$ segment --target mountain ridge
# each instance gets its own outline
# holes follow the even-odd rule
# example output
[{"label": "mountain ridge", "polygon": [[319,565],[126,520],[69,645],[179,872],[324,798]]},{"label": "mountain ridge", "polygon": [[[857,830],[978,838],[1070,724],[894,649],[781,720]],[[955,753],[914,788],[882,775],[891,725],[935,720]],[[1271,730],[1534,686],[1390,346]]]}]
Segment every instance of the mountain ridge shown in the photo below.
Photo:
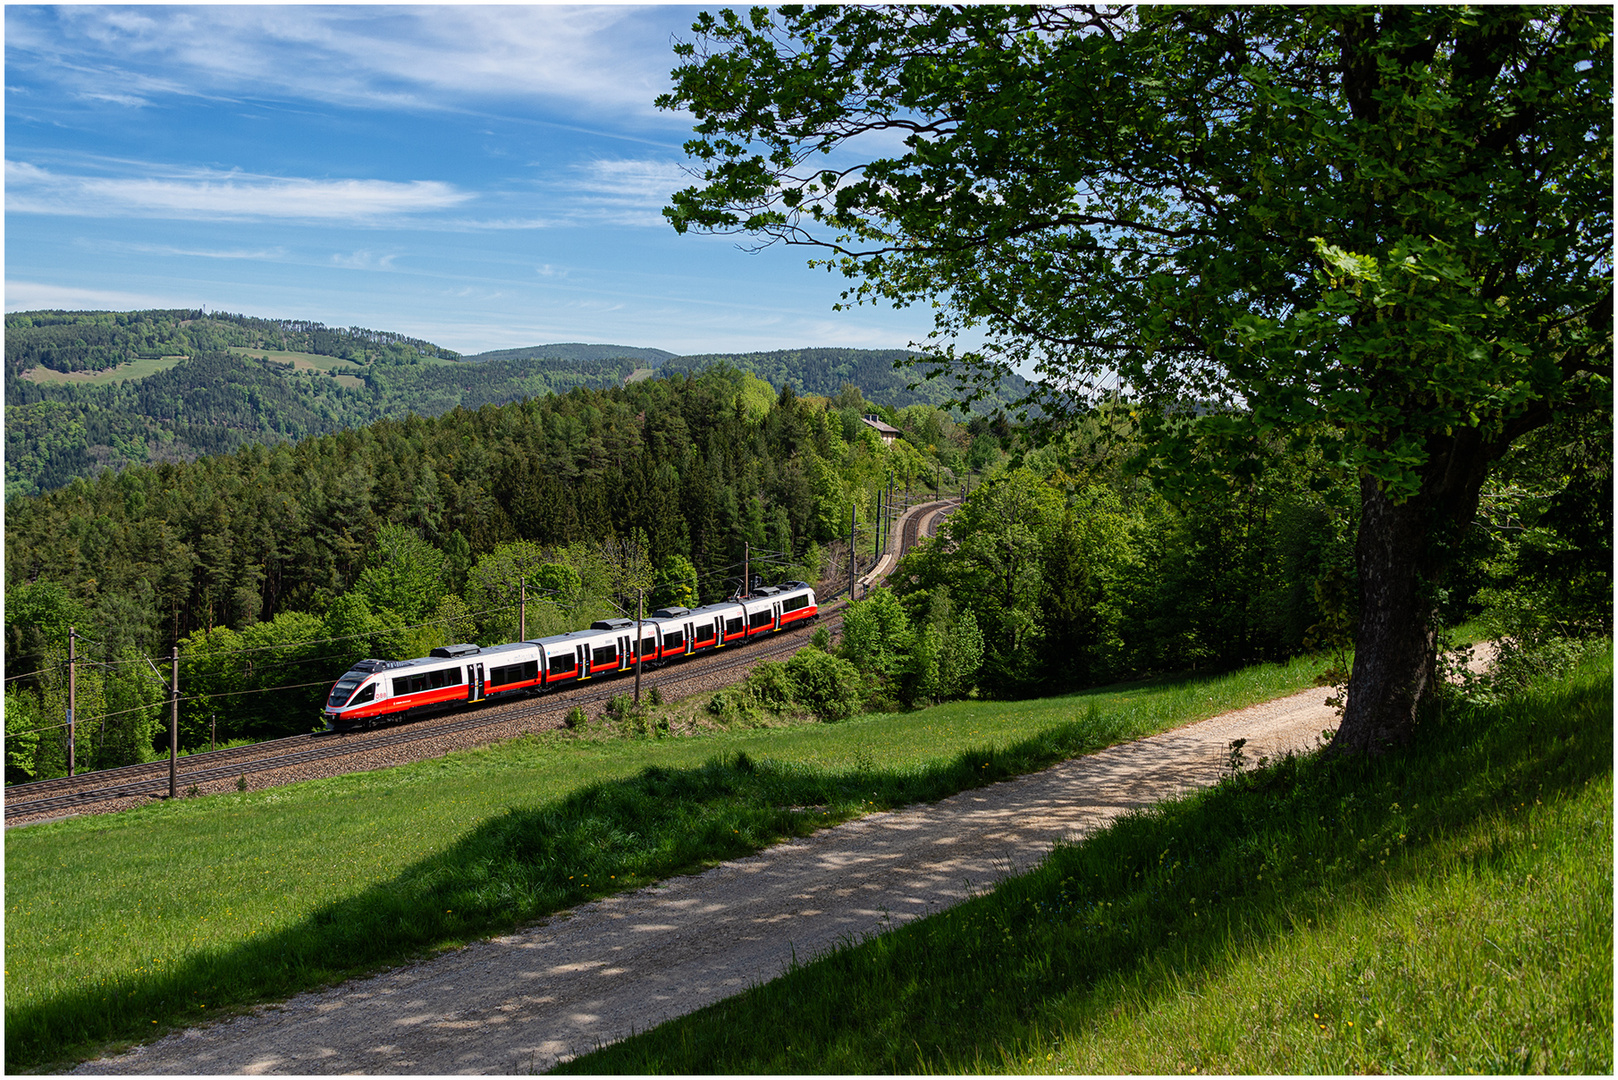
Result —
[{"label": "mountain ridge", "polygon": [[[33,495],[131,464],[189,460],[252,443],[288,442],[414,413],[426,417],[583,388],[619,386],[650,367],[658,377],[694,374],[712,365],[729,365],[766,381],[777,393],[790,382],[798,394],[834,397],[852,383],[870,403],[899,409],[912,404],[945,405],[954,395],[946,379],[909,381],[919,372],[896,370],[893,362],[917,355],[908,351],[825,347],[681,355],[660,349],[599,343],[552,343],[465,355],[424,340],[384,331],[332,328],[308,320],[277,320],[177,309],[123,312],[51,310],[7,313],[5,322],[6,498]],[[117,376],[123,366],[150,356],[186,357],[159,370]],[[1021,390],[1020,380],[973,411],[991,411]],[[59,373],[45,382],[21,376],[35,370]]]}]

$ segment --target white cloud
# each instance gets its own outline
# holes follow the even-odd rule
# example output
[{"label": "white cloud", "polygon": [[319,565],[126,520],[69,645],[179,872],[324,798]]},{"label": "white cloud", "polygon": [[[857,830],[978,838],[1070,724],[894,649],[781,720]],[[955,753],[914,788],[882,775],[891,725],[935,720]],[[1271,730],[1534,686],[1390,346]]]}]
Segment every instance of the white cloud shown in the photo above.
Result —
[{"label": "white cloud", "polygon": [[231,171],[186,169],[145,177],[103,177],[60,175],[27,163],[6,161],[6,212],[69,216],[236,220],[305,220],[369,222],[450,209],[474,197],[439,181],[325,180],[263,176]]},{"label": "white cloud", "polygon": [[666,229],[667,223],[661,214],[662,207],[667,205],[673,192],[686,185],[690,181],[677,163],[659,160],[594,160],[576,167],[567,186],[574,212],[578,217],[595,223]]},{"label": "white cloud", "polygon": [[580,179],[577,188],[617,201],[654,202],[662,206],[673,192],[690,184],[690,177],[677,161],[618,159],[593,161],[579,166]]},{"label": "white cloud", "polygon": [[357,251],[351,254],[333,254],[330,260],[332,265],[344,269],[369,270],[389,270],[397,256],[397,252],[379,256],[371,251]]},{"label": "white cloud", "polygon": [[[285,247],[220,249],[186,248],[164,245],[110,241],[98,238],[94,243],[94,249],[100,252],[124,252],[168,257],[255,261],[285,261],[289,255]],[[88,241],[78,241],[82,245]]]},{"label": "white cloud", "polygon": [[464,108],[472,101],[535,99],[652,116],[652,99],[666,87],[673,59],[668,42],[670,25],[684,28],[691,20],[663,9],[612,5],[564,6],[543,4],[382,6],[255,6],[226,4],[195,7],[63,7],[40,10],[7,8],[7,70],[17,64],[64,83],[72,94],[141,103],[162,93],[303,99],[389,107]]},{"label": "white cloud", "polygon": [[661,212],[673,192],[687,183],[687,177],[676,162],[653,159],[598,159],[543,174],[534,191],[522,190],[480,194],[481,203],[494,203],[501,199],[525,203],[538,202],[545,208],[546,214],[475,218],[449,217],[414,224],[421,228],[473,232],[515,231],[597,226],[623,226],[663,230],[669,227]]},{"label": "white cloud", "polygon": [[7,280],[5,284],[5,311],[22,311],[52,309],[75,310],[122,310],[187,307],[196,306],[195,299],[177,301],[173,298],[113,290],[102,290],[64,286],[37,282]]},{"label": "white cloud", "polygon": [[482,219],[445,219],[438,227],[445,230],[474,232],[481,231],[513,231],[546,229],[566,226],[572,223],[569,219],[563,216],[525,217]]}]

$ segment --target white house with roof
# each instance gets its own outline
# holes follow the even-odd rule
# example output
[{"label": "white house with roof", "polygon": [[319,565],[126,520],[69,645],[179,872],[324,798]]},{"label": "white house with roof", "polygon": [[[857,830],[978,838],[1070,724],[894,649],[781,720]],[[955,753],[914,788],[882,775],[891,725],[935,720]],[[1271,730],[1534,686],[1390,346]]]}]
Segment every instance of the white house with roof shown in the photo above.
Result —
[{"label": "white house with roof", "polygon": [[877,432],[882,439],[885,445],[890,445],[900,437],[900,431],[884,422],[874,415],[868,414],[863,417],[863,422]]}]

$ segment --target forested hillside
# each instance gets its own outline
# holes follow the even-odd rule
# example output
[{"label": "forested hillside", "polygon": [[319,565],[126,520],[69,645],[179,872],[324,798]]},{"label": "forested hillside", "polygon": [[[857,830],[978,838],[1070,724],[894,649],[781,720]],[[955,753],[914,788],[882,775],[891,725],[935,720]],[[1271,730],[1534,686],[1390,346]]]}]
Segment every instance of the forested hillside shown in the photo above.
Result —
[{"label": "forested hillside", "polygon": [[[695,371],[717,363],[729,364],[760,377],[778,389],[791,382],[799,394],[833,396],[846,385],[856,385],[868,400],[895,408],[918,404],[944,406],[954,395],[953,385],[946,379],[921,379],[922,369],[895,366],[915,355],[904,350],[874,350],[835,348],[806,348],[763,352],[689,355],[672,358],[662,364],[660,371]],[[1026,382],[1019,377],[1011,377],[977,409],[989,410],[1024,396]]]},{"label": "forested hillside", "polygon": [[[1359,495],[1356,480],[1276,442],[1198,496],[1169,499],[1141,478],[1139,428],[1127,411],[1091,416],[1040,447],[1007,423],[978,418],[964,427],[929,405],[890,410],[845,387],[835,398],[801,397],[724,364],[691,374],[396,420],[277,446],[253,445],[194,461],[130,467],[7,506],[7,764],[11,780],[61,770],[67,628],[79,630],[79,762],[111,765],[152,753],[163,693],[146,664],[177,644],[183,664],[182,744],[194,748],[216,724],[221,737],[261,737],[307,730],[328,682],[360,656],[412,657],[449,641],[503,642],[516,638],[519,580],[528,582],[528,635],[557,632],[633,608],[640,589],[650,605],[714,600],[738,586],[744,549],[765,579],[845,580],[849,512],[857,511],[863,551],[882,489],[960,487],[967,466],[979,470],[966,504],[940,537],[903,559],[891,590],[878,588],[848,613],[839,660],[864,706],[893,709],[965,694],[1021,696],[1188,668],[1217,668],[1346,646],[1358,615],[1353,526]],[[1555,654],[1555,639],[1611,629],[1611,413],[1569,417],[1516,447],[1481,512],[1456,586],[1441,602],[1448,622],[1480,614],[1532,664]],[[763,684],[726,695],[725,709],[766,708],[780,689]],[[875,410],[905,434],[889,447],[860,418]]]},{"label": "forested hillside", "polygon": [[394,333],[352,327],[343,330],[304,320],[273,320],[195,310],[157,310],[122,312],[52,310],[11,313],[5,319],[5,376],[9,391],[13,379],[34,366],[61,372],[102,370],[146,356],[188,355],[237,347],[264,348],[344,358],[360,363],[413,363],[425,358],[454,359],[459,355],[432,343]]},{"label": "forested hillside", "polygon": [[[447,640],[507,641],[516,637],[517,575],[534,589],[528,629],[564,629],[622,610],[642,587],[653,605],[727,596],[739,583],[745,544],[757,573],[816,579],[827,543],[846,536],[851,506],[869,523],[877,491],[889,478],[952,482],[970,444],[968,433],[930,408],[892,415],[930,440],[887,447],[859,417],[873,407],[852,390],[834,402],[801,399],[729,367],[703,373],[448,412],[436,418],[414,415],[285,445],[251,445],[195,461],[133,466],[10,503],[6,519],[8,679],[8,730],[31,731],[60,710],[67,629],[76,626],[105,678],[80,682],[82,713],[139,711],[153,690],[140,656],[159,656],[178,642],[194,693],[200,679],[233,680],[231,691],[285,685],[301,672],[327,682],[360,655],[414,657]],[[306,687],[251,700],[220,727],[229,735],[257,735],[308,729],[320,692]],[[118,760],[151,741],[138,725],[116,724],[112,741],[99,728],[80,760]],[[257,667],[208,668],[204,656],[238,647],[270,650]],[[12,768],[37,773],[40,745],[19,737],[7,744]]]},{"label": "forested hillside", "polygon": [[925,381],[913,392],[905,384],[915,373],[894,370],[902,351],[827,349],[683,357],[659,349],[565,342],[463,356],[427,341],[363,328],[334,329],[315,323],[183,310],[122,312],[27,311],[6,315],[6,498],[51,491],[75,479],[142,463],[182,462],[256,443],[273,443],[322,435],[412,413],[431,418],[458,406],[475,409],[568,390],[617,386],[639,368],[691,373],[726,365],[755,374],[778,390],[791,383],[799,394],[836,395],[847,385],[859,386],[869,401],[898,408],[917,403],[942,404],[951,396],[940,380]]},{"label": "forested hillside", "polygon": [[465,360],[472,362],[537,359],[590,362],[632,360],[645,367],[655,367],[677,355],[663,350],[613,345],[574,343],[560,343],[502,350],[497,350],[466,356]]},{"label": "forested hillside", "polygon": [[[606,346],[554,346],[486,355],[485,363],[453,363],[458,354],[429,342],[361,328],[335,330],[314,323],[185,311],[157,312],[27,312],[6,317],[6,498],[57,489],[73,479],[134,464],[187,461],[254,443],[272,443],[334,432],[409,413],[432,417],[460,405],[473,409],[581,387],[616,385],[644,361],[637,350]],[[158,357],[184,357],[161,371],[118,379],[120,366]],[[106,375],[95,381],[38,380],[38,371]],[[334,364],[319,369],[295,357],[333,357]]]}]

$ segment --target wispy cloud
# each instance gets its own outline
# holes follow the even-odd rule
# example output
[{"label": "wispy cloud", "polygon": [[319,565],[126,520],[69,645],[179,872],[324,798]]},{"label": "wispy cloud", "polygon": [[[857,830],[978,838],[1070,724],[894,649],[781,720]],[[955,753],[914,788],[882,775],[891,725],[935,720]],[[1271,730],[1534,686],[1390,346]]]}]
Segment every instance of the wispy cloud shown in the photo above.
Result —
[{"label": "wispy cloud", "polygon": [[113,309],[118,310],[160,308],[194,305],[196,300],[177,301],[172,298],[115,290],[103,290],[65,286],[29,281],[7,280],[5,284],[5,310],[22,311],[52,309],[83,310]]},{"label": "wispy cloud", "polygon": [[609,225],[665,230],[669,227],[661,212],[673,192],[689,181],[677,162],[655,159],[598,159],[547,172],[539,164],[529,166],[543,171],[531,188],[479,194],[479,204],[500,202],[538,203],[546,213],[487,217],[445,216],[433,221],[416,223],[419,227],[441,230],[475,232],[518,231]]},{"label": "wispy cloud", "polygon": [[665,26],[632,6],[513,5],[483,6],[264,6],[7,8],[7,66],[19,65],[38,79],[48,73],[69,94],[139,105],[166,93],[302,99],[384,107],[466,108],[471,101],[537,99],[652,114],[651,100],[665,87],[671,65]]},{"label": "wispy cloud", "polygon": [[330,261],[333,266],[343,269],[368,270],[390,270],[394,261],[398,257],[397,252],[381,255],[368,251],[357,251],[350,254],[332,254]]},{"label": "wispy cloud", "polygon": [[582,163],[544,179],[548,203],[555,206],[569,225],[616,225],[664,229],[668,226],[660,211],[686,178],[679,165],[673,161],[650,159],[599,159]]},{"label": "wispy cloud", "polygon": [[593,161],[578,167],[580,189],[612,200],[665,203],[674,191],[690,183],[690,178],[678,162],[663,160],[620,159]]},{"label": "wispy cloud", "polygon": [[282,246],[253,248],[213,249],[112,241],[97,239],[94,245],[96,250],[102,252],[119,252],[166,257],[253,261],[285,261],[290,253]]},{"label": "wispy cloud", "polygon": [[6,161],[6,212],[91,217],[148,217],[182,219],[343,221],[352,223],[387,220],[455,208],[474,198],[440,181],[393,182],[380,180],[284,178],[214,170],[186,169],[142,177],[107,177],[60,175],[25,162]]}]

